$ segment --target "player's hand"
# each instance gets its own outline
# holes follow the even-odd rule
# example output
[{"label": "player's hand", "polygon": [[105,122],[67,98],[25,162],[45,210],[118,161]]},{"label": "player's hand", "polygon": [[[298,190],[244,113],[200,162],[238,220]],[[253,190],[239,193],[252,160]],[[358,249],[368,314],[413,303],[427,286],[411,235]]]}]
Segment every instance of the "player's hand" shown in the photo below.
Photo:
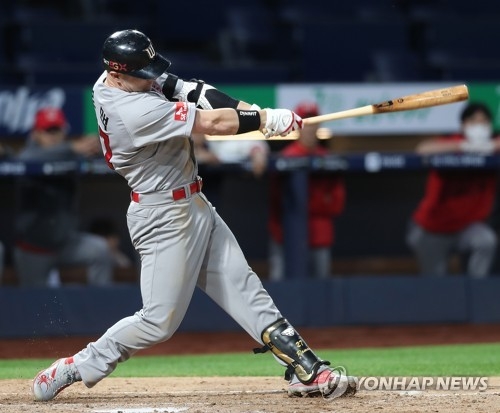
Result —
[{"label": "player's hand", "polygon": [[292,111],[287,109],[272,109],[266,108],[267,117],[264,134],[266,138],[274,136],[285,136],[294,131],[303,128],[303,122],[302,118]]}]

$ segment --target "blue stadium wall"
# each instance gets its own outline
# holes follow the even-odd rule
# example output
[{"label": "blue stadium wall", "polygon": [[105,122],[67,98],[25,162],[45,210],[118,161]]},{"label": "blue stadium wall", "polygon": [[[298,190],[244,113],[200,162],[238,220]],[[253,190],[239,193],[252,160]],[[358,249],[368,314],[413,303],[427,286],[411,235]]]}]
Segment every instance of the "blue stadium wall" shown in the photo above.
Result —
[{"label": "blue stadium wall", "polygon": [[[323,281],[299,280],[264,284],[285,316],[296,326],[316,327],[354,325],[445,323],[500,323],[500,303],[497,293],[500,287],[500,279],[473,280],[461,277],[433,279],[405,276],[354,276]],[[21,289],[14,287],[7,287],[0,290],[0,301],[4,310],[0,314],[0,338],[7,338],[92,335],[99,335],[121,318],[132,314],[141,308],[140,290],[136,285],[123,285],[118,287],[106,288],[70,286],[59,289]],[[197,289],[179,331],[241,331],[240,327],[202,292]]]}]

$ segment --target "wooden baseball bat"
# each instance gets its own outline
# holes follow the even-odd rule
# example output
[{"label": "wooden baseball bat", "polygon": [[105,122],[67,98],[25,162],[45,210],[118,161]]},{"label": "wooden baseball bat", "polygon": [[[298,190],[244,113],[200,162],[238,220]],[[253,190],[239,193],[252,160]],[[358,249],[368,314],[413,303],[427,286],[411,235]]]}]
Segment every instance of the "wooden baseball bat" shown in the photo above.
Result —
[{"label": "wooden baseball bat", "polygon": [[[427,91],[397,98],[389,100],[379,103],[327,114],[317,116],[304,119],[304,125],[311,125],[334,120],[393,112],[413,110],[430,107],[454,103],[467,100],[469,96],[467,85],[458,85],[451,87]],[[207,140],[232,140],[236,139],[249,140],[260,140],[265,139],[264,135],[259,131],[255,131],[237,135],[223,136],[207,136]],[[280,140],[289,139],[297,139],[298,134],[293,134],[283,137],[268,138]]]}]

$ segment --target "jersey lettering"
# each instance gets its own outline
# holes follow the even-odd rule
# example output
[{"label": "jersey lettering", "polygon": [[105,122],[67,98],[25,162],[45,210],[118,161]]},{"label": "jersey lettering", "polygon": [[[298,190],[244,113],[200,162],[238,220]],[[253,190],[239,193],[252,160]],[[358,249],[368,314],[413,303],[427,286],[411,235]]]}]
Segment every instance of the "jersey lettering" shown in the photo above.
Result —
[{"label": "jersey lettering", "polygon": [[101,106],[100,111],[100,119],[104,126],[104,129],[107,130],[107,126],[109,119],[106,115]]},{"label": "jersey lettering", "polygon": [[104,154],[105,160],[109,168],[114,170],[114,167],[110,160],[111,160],[112,154],[111,147],[110,149],[109,135],[102,130],[100,126],[99,129],[99,135],[100,137],[103,141],[105,149],[105,153]]},{"label": "jersey lettering", "polygon": [[186,122],[187,120],[188,107],[186,102],[177,102],[176,104],[176,108],[174,118],[177,121],[181,121]]}]

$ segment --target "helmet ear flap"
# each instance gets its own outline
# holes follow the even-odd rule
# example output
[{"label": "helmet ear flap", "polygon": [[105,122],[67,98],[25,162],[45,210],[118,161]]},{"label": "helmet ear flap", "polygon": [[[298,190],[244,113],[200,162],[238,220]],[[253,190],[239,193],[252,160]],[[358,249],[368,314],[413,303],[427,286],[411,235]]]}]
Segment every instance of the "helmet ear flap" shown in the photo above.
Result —
[{"label": "helmet ear flap", "polygon": [[109,71],[114,71],[145,79],[155,79],[165,72],[171,64],[171,62],[156,52],[150,39],[144,33],[131,29],[114,32],[105,40],[102,50],[102,62],[105,69]]}]

